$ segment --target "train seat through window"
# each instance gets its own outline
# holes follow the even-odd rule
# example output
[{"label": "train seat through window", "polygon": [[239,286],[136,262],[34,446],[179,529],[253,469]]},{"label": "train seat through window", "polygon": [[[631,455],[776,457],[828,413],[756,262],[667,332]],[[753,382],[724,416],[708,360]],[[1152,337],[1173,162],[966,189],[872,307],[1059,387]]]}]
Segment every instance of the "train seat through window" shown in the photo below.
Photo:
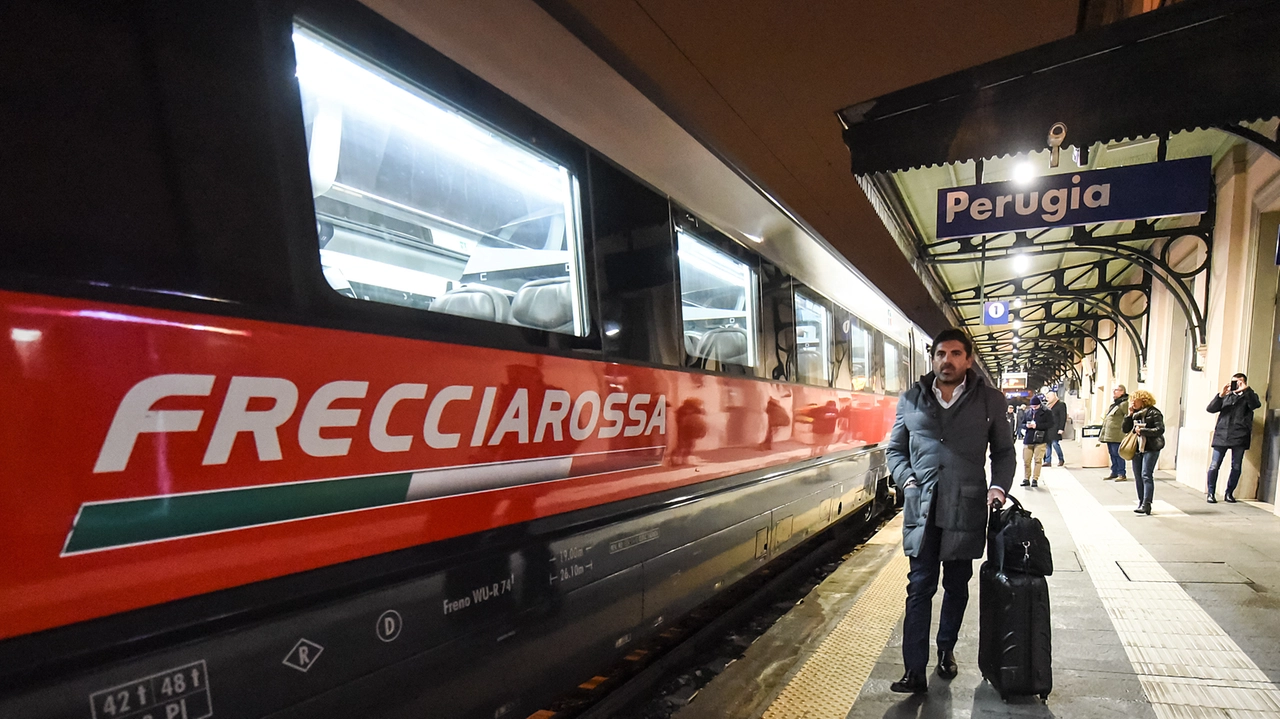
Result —
[{"label": "train seat through window", "polygon": [[435,311],[477,319],[505,323],[510,321],[512,312],[509,299],[504,293],[497,289],[483,285],[473,284],[466,284],[444,294],[432,303],[431,309]]},{"label": "train seat through window", "polygon": [[711,363],[718,363],[722,369],[727,365],[748,366],[748,335],[744,329],[736,327],[721,327],[706,332],[701,339],[696,355],[706,360],[706,365],[711,369]]},{"label": "train seat through window", "polygon": [[819,351],[809,348],[802,348],[797,354],[797,374],[802,380],[811,383],[825,383],[824,364],[824,358]]},{"label": "train seat through window", "polygon": [[534,280],[526,283],[518,290],[512,303],[512,314],[514,321],[518,324],[539,329],[558,332],[573,332],[573,305],[569,277]]}]

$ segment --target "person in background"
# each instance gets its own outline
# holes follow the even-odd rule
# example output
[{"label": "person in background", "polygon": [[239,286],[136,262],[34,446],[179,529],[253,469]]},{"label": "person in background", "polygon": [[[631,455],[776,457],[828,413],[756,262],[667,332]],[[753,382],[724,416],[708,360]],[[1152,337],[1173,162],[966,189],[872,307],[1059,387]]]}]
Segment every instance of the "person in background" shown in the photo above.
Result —
[{"label": "person in background", "polygon": [[1067,408],[1065,402],[1060,399],[1056,392],[1050,391],[1046,396],[1048,408],[1052,411],[1054,417],[1055,433],[1049,436],[1049,448],[1046,453],[1049,466],[1053,465],[1053,456],[1055,451],[1058,459],[1058,466],[1065,466],[1065,460],[1061,444],[1063,438],[1067,420]]},{"label": "person in background", "polygon": [[1124,438],[1123,424],[1125,416],[1128,412],[1129,398],[1125,385],[1118,385],[1113,391],[1113,401],[1104,416],[1099,440],[1107,445],[1111,463],[1109,475],[1103,479],[1109,480],[1124,481],[1126,477],[1126,463],[1119,453],[1119,447]]},{"label": "person in background", "polygon": [[[933,598],[940,580],[944,591],[936,640],[938,659],[936,671],[944,679],[954,678],[958,671],[954,653],[969,594],[973,560],[983,556],[989,508],[1003,506],[1015,471],[1014,445],[1006,422],[1005,397],[973,370],[973,342],[963,331],[950,327],[932,339],[933,370],[900,396],[886,453],[893,480],[903,490],[903,551],[910,563],[903,629],[904,677],[890,685],[891,692],[920,693],[929,691],[926,677]],[[985,465],[989,447],[990,487]]]},{"label": "person in background", "polygon": [[1009,424],[1011,432],[1011,438],[1016,441],[1017,437],[1017,421],[1015,408],[1012,404],[1007,407],[1006,420]]},{"label": "person in background", "polygon": [[1039,396],[1033,396],[1030,401],[1030,408],[1027,413],[1023,438],[1024,442],[1023,457],[1023,479],[1020,486],[1038,487],[1038,479],[1045,460],[1050,438],[1053,434],[1055,428],[1053,412],[1045,406]]},{"label": "person in background", "polygon": [[1246,374],[1236,373],[1218,395],[1214,396],[1207,408],[1208,413],[1219,413],[1212,440],[1212,455],[1208,470],[1207,489],[1207,503],[1216,503],[1215,491],[1221,462],[1229,449],[1231,453],[1231,466],[1223,499],[1230,503],[1236,502],[1234,495],[1240,476],[1243,457],[1250,446],[1253,429],[1253,412],[1262,405],[1256,392],[1248,386]]},{"label": "person in background", "polygon": [[1122,428],[1125,433],[1136,431],[1139,435],[1138,450],[1132,461],[1138,498],[1138,506],[1134,513],[1150,515],[1154,489],[1154,481],[1153,476],[1160,452],[1165,447],[1163,414],[1156,406],[1155,396],[1145,390],[1136,390],[1131,396],[1129,413],[1123,420]]},{"label": "person in background", "polygon": [[1016,414],[1016,437],[1021,440],[1024,434],[1026,417],[1028,409],[1028,405],[1024,403],[1018,406]]}]

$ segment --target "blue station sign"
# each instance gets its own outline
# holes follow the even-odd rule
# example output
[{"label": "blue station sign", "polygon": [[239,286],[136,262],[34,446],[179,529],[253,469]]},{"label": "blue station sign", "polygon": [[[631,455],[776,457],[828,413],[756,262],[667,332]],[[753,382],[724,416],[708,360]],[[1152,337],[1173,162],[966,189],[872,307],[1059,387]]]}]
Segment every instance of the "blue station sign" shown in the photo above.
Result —
[{"label": "blue station sign", "polygon": [[1208,209],[1211,194],[1211,157],[1193,158],[1107,169],[1042,176],[1028,182],[1010,181],[938,190],[936,238],[966,237],[1015,231],[1204,213]]},{"label": "blue station sign", "polygon": [[1007,302],[1003,301],[992,301],[984,303],[983,325],[1003,325],[1010,323],[1009,312],[1009,306]]}]

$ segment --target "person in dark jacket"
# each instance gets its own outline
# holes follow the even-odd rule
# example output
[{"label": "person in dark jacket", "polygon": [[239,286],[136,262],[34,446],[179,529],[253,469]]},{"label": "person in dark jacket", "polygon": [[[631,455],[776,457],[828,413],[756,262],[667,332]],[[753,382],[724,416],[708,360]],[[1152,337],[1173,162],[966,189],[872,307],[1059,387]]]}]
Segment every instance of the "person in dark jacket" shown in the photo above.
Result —
[{"label": "person in dark jacket", "polygon": [[1246,374],[1237,373],[1209,403],[1206,411],[1218,414],[1212,442],[1212,455],[1208,471],[1207,492],[1207,503],[1216,503],[1216,486],[1221,462],[1229,449],[1231,453],[1231,465],[1224,497],[1225,501],[1232,503],[1236,502],[1234,495],[1240,476],[1243,457],[1250,446],[1253,429],[1253,412],[1262,405],[1256,392],[1248,386]]},{"label": "person in dark jacket", "polygon": [[1046,453],[1050,466],[1053,465],[1053,456],[1056,452],[1058,460],[1058,466],[1065,466],[1065,460],[1061,444],[1066,426],[1068,413],[1066,403],[1058,397],[1056,392],[1051,391],[1046,395],[1048,409],[1052,410],[1055,429],[1054,433],[1049,434],[1049,448]]},{"label": "person in dark jacket", "polygon": [[[968,598],[968,585],[973,573],[972,561],[984,554],[988,506],[1003,506],[1015,469],[1014,448],[1006,418],[1004,395],[972,370],[973,342],[959,329],[952,328],[939,333],[932,341],[933,370],[901,395],[886,454],[893,479],[904,495],[903,551],[910,559],[903,642],[904,676],[889,688],[897,693],[927,692],[926,670],[933,598],[941,577],[944,592],[936,641],[938,652],[937,674],[948,679],[956,676],[955,647]],[[990,447],[991,479],[988,487],[984,456]]]},{"label": "person in dark jacket", "polygon": [[1031,404],[1026,416],[1024,434],[1023,465],[1023,479],[1020,486],[1038,487],[1038,479],[1050,445],[1050,437],[1053,437],[1056,428],[1055,417],[1051,409],[1047,408],[1039,396],[1031,397]]},{"label": "person in dark jacket", "polygon": [[1016,428],[1016,439],[1022,439],[1024,435],[1026,417],[1028,410],[1028,405],[1024,403],[1018,406],[1016,414],[1015,424]]},{"label": "person in dark jacket", "polygon": [[1006,413],[1006,420],[1009,424],[1011,433],[1011,437],[1016,443],[1017,435],[1016,411],[1013,405],[1008,405]]},{"label": "person in dark jacket", "polygon": [[1111,463],[1110,474],[1103,479],[1109,480],[1124,481],[1126,477],[1126,467],[1124,459],[1119,455],[1119,447],[1124,438],[1123,421],[1128,412],[1129,402],[1129,397],[1124,385],[1118,385],[1113,391],[1113,401],[1104,415],[1099,440],[1107,445]]},{"label": "person in dark jacket", "polygon": [[1138,452],[1134,456],[1132,461],[1138,498],[1138,508],[1133,511],[1138,514],[1150,515],[1153,498],[1154,482],[1153,476],[1160,452],[1165,446],[1164,434],[1165,430],[1163,416],[1160,410],[1155,406],[1156,402],[1154,396],[1146,390],[1136,390],[1131,396],[1129,413],[1123,420],[1122,428],[1126,434],[1136,430],[1139,436]]}]

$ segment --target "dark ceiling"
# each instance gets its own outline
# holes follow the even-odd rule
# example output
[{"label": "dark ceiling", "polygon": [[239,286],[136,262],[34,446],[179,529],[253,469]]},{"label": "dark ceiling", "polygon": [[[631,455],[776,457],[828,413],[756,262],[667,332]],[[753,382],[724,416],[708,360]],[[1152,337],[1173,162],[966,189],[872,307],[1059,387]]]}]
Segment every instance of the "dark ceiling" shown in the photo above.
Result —
[{"label": "dark ceiling", "polygon": [[948,322],[878,217],[852,175],[835,110],[1070,35],[1076,30],[1079,0],[969,0],[962,2],[883,0],[817,0],[807,3],[757,0],[538,0],[539,4],[708,147],[738,167],[843,253],[914,321],[932,333]]}]

